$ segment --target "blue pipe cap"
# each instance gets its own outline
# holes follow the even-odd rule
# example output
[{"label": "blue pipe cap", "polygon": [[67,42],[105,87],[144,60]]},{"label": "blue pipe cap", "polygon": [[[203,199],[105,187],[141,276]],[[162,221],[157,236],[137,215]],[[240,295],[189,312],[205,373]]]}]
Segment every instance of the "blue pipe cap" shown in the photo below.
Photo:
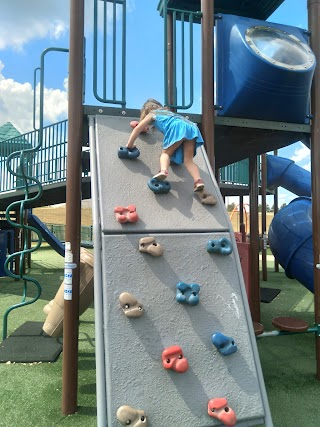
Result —
[{"label": "blue pipe cap", "polygon": [[158,181],[157,179],[153,178],[149,180],[147,184],[150,190],[151,189],[154,193],[159,194],[164,194],[168,193],[171,189],[171,186],[170,182],[166,181]]},{"label": "blue pipe cap", "polygon": [[183,282],[180,282],[176,284],[176,298],[177,302],[183,304],[187,304],[193,306],[197,305],[199,302],[199,298],[200,286],[197,284],[187,284]]},{"label": "blue pipe cap", "polygon": [[140,156],[140,152],[138,148],[136,147],[131,148],[120,146],[118,150],[118,157],[122,159],[134,159]]},{"label": "blue pipe cap", "polygon": [[236,352],[237,350],[237,346],[235,343],[233,338],[225,336],[225,335],[219,332],[217,332],[212,335],[211,339],[212,343],[222,355],[227,356],[232,354]]},{"label": "blue pipe cap", "polygon": [[209,253],[225,255],[229,255],[233,252],[233,247],[231,242],[228,238],[224,237],[219,238],[221,239],[213,239],[208,241],[207,246],[207,250]]}]

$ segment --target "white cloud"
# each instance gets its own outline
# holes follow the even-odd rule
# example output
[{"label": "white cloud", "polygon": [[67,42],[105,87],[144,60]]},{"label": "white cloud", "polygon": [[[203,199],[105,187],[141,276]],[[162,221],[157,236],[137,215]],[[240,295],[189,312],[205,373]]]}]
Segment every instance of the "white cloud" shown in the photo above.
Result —
[{"label": "white cloud", "polygon": [[0,18],[0,49],[12,48],[16,50],[22,50],[25,44],[35,39],[42,39],[46,37],[53,39],[59,39],[67,30],[69,18],[69,2],[65,0],[28,0],[27,2],[22,0],[9,0],[11,1],[2,2]]},{"label": "white cloud", "polygon": [[311,171],[311,163],[310,160],[307,164],[300,166],[303,168],[308,171]]},{"label": "white cloud", "polygon": [[[2,2],[1,6],[0,23],[0,50],[11,48],[17,51],[23,50],[26,44],[34,40],[48,38],[54,40],[58,40],[68,32],[69,28],[69,12],[70,5],[68,0],[11,0]],[[92,0],[85,2],[85,25],[86,33],[92,32],[93,26],[93,17],[94,9]],[[111,31],[111,26],[110,24],[113,19],[113,4],[107,3],[108,12],[107,17],[109,26],[107,30]],[[135,10],[135,4],[134,0],[129,0],[126,11],[131,12]],[[99,11],[103,12],[103,2],[99,1]],[[119,10],[122,8],[117,4],[117,18],[120,18]],[[104,14],[99,12],[98,16],[100,17]],[[99,26],[101,22],[99,18]]]},{"label": "white cloud", "polygon": [[[17,82],[12,79],[6,79],[1,72],[5,65],[0,60],[0,125],[10,122],[22,133],[33,131],[33,89],[30,83],[21,83]],[[44,88],[44,122],[54,123],[67,117],[67,92],[55,89]],[[38,84],[37,90],[40,89]],[[67,84],[65,79],[65,85]]]},{"label": "white cloud", "polygon": [[301,142],[298,147],[295,151],[293,155],[291,156],[291,160],[292,160],[296,163],[298,163],[306,159],[309,159],[310,157],[310,149],[303,144]]}]

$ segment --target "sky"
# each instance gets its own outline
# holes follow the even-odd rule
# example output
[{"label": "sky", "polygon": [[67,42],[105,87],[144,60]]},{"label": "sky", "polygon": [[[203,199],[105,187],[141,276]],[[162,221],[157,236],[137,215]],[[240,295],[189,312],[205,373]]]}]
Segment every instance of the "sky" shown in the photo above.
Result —
[{"label": "sky", "polygon": [[[33,131],[34,70],[40,66],[41,53],[47,48],[69,48],[69,0],[10,0],[1,4],[0,25],[0,125],[10,121],[21,133]],[[157,10],[159,0],[127,0],[127,51],[126,96],[128,108],[139,108],[147,98],[152,97],[163,101],[163,27],[164,23]],[[59,52],[51,52],[45,56],[44,124],[54,123],[67,117],[68,54]],[[85,105],[100,105],[93,95],[92,81],[93,69],[92,61],[93,41],[93,0],[85,0],[86,73]],[[268,20],[269,21],[307,29],[307,0],[286,0]],[[293,160],[300,166],[310,171],[310,151],[301,142],[279,150],[279,155]],[[201,97],[200,68],[201,62],[200,49],[195,49],[194,60],[195,90],[195,102],[190,112],[200,113]],[[286,203],[297,197],[285,190],[279,189],[279,204]],[[196,25],[194,30],[195,46],[200,39],[200,26]],[[37,104],[39,99],[39,76],[37,72],[35,87]],[[116,65],[119,71],[122,61],[121,50],[118,50]],[[121,79],[117,78],[116,91],[117,97],[121,97],[121,89],[118,83]],[[115,31],[120,34],[119,12]],[[98,74],[98,87],[101,87],[102,73]],[[237,202],[237,199],[228,198],[227,203]],[[112,25],[108,24],[108,32],[113,31]],[[113,90],[109,82],[106,90]],[[267,203],[273,204],[269,197]]]}]

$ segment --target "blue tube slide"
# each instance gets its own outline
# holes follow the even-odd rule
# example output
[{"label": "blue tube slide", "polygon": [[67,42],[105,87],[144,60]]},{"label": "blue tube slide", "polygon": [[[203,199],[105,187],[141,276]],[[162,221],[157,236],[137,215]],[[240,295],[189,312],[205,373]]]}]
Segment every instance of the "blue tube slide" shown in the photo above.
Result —
[{"label": "blue tube slide", "polygon": [[64,257],[65,253],[65,249],[64,244],[61,243],[59,239],[56,238],[56,237],[46,226],[38,217],[30,213],[28,215],[28,224],[39,230],[44,240],[59,254]]},{"label": "blue tube slide", "polygon": [[270,225],[268,235],[269,244],[272,252],[276,259],[284,269],[288,278],[297,280],[313,293],[314,291],[313,264],[312,212],[312,207],[311,198],[305,197],[300,197],[295,199],[277,213]]},{"label": "blue tube slide", "polygon": [[281,157],[268,155],[267,158],[267,187],[271,189],[280,186],[300,196],[279,211],[270,224],[268,235],[268,239],[271,250],[276,259],[284,269],[287,277],[297,280],[312,292],[314,291],[313,274],[313,250],[312,227],[312,202],[310,197],[311,193],[311,173],[296,165],[293,161]]},{"label": "blue tube slide", "polygon": [[292,160],[277,156],[267,155],[267,187],[271,190],[280,186],[297,195],[298,196],[306,196],[311,197],[311,176],[310,172],[298,166]]}]

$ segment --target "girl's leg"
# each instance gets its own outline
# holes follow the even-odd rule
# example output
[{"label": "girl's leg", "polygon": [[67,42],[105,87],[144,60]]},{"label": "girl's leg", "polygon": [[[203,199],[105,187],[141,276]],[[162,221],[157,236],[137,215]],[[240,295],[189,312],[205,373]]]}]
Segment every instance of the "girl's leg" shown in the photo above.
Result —
[{"label": "girl's leg", "polygon": [[184,140],[181,140],[166,149],[163,150],[160,157],[160,172],[152,177],[160,181],[164,180],[167,176],[168,174],[168,170],[170,163],[170,158],[176,149],[182,144]]},{"label": "girl's leg", "polygon": [[184,156],[184,164],[188,171],[192,177],[195,183],[195,190],[200,190],[204,188],[204,185],[202,180],[201,179],[199,170],[197,166],[194,162],[193,160],[195,147],[195,140],[185,140],[183,144]]}]

